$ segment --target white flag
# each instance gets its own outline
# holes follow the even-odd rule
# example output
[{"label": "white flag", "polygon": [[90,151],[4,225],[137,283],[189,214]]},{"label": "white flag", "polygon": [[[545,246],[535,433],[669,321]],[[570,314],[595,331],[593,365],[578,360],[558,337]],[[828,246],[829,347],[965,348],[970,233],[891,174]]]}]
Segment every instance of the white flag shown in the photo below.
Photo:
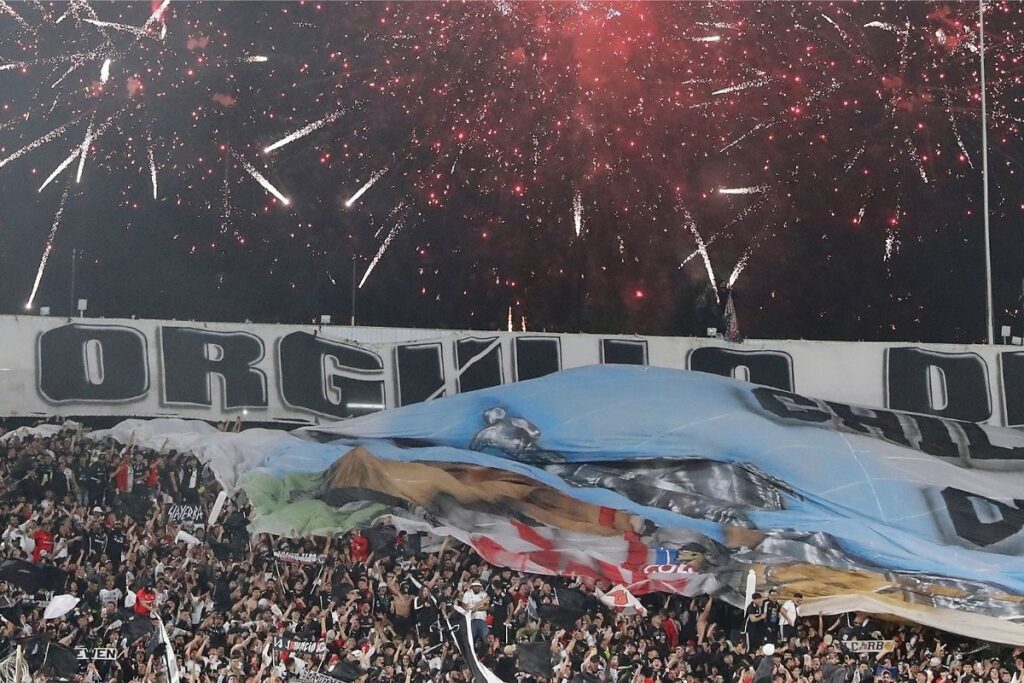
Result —
[{"label": "white flag", "polygon": [[222,490],[219,493],[211,510],[208,520],[208,526],[212,527],[219,517],[227,497],[227,493]]},{"label": "white flag", "polygon": [[642,616],[646,616],[647,610],[633,594],[624,586],[619,584],[606,593],[596,591],[596,594],[603,604],[622,613],[627,616],[638,613]]},{"label": "white flag", "polygon": [[44,612],[43,619],[54,619],[62,616],[71,610],[79,603],[80,599],[74,596],[67,594],[63,594],[54,596],[47,605]]},{"label": "white flag", "polygon": [[182,530],[179,530],[175,538],[175,542],[184,542],[189,545],[200,545],[201,541],[193,535],[186,532]]},{"label": "white flag", "polygon": [[752,602],[753,596],[756,590],[757,577],[755,572],[752,568],[748,573],[745,587],[744,610]]},{"label": "white flag", "polygon": [[167,671],[167,677],[168,683],[180,683],[180,677],[177,664],[176,656],[162,620],[157,616],[160,641],[165,645],[165,655]]}]

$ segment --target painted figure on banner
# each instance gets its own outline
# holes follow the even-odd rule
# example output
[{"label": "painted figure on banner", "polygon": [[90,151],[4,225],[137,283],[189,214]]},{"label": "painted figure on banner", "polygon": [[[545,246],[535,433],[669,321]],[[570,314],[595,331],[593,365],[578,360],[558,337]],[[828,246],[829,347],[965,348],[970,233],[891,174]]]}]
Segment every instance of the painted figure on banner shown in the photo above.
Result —
[{"label": "painted figure on banner", "polygon": [[500,407],[492,407],[484,412],[484,419],[486,426],[476,433],[469,445],[469,450],[480,451],[496,450],[514,459],[526,462],[555,462],[565,460],[561,455],[541,450],[538,444],[542,432],[532,422],[520,417],[510,417],[505,409]]}]

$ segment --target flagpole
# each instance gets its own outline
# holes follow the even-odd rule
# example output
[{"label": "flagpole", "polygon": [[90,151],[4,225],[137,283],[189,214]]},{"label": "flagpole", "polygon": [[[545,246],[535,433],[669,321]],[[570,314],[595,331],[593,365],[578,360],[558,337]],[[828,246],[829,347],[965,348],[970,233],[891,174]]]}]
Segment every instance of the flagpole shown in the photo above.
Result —
[{"label": "flagpole", "polygon": [[981,100],[982,143],[983,193],[983,208],[986,282],[986,308],[987,338],[990,345],[995,344],[994,333],[994,322],[990,230],[989,203],[989,180],[987,130],[987,101],[984,30],[984,0],[979,0],[979,37]]}]

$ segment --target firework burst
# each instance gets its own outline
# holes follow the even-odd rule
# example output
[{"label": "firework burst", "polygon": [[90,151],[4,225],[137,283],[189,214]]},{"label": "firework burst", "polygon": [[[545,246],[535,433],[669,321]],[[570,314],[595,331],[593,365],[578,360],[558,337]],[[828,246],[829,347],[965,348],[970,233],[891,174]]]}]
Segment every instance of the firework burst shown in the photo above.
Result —
[{"label": "firework burst", "polygon": [[[0,77],[18,97],[0,129],[0,170],[29,175],[42,165],[42,190],[74,172],[79,190],[67,200],[66,218],[96,190],[89,178],[105,173],[124,185],[119,210],[158,200],[168,207],[195,207],[196,233],[184,241],[190,252],[259,259],[268,278],[282,277],[288,259],[322,275],[354,255],[365,267],[360,287],[439,302],[461,324],[504,324],[509,303],[540,325],[567,326],[560,313],[624,295],[642,318],[634,292],[645,290],[642,306],[674,307],[680,280],[740,283],[765,276],[764,265],[785,262],[797,234],[823,240],[840,231],[869,235],[875,259],[893,269],[917,244],[941,232],[933,199],[960,195],[977,180],[979,144],[976,17],[971,3],[719,2],[697,3],[297,3],[248,5],[172,3],[97,5],[75,0],[49,16],[36,6],[0,4],[0,30],[15,38],[0,45]],[[996,141],[1019,137],[1021,32],[997,28],[1023,24],[1018,4],[992,1],[991,120]],[[41,194],[40,225],[54,216],[52,190]],[[318,281],[289,275],[283,286],[299,291]],[[395,241],[416,236],[415,249],[393,249]],[[821,268],[842,255],[823,252]],[[643,277],[656,278],[657,286],[638,287]]]}]

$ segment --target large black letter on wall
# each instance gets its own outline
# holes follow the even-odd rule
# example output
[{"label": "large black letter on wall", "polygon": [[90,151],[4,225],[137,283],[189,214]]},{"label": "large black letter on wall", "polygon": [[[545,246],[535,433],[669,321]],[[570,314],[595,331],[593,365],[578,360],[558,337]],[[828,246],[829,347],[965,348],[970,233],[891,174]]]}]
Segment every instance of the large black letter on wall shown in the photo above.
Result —
[{"label": "large black letter on wall", "polygon": [[540,377],[557,372],[561,369],[561,356],[560,339],[556,337],[535,337],[515,336],[514,348],[516,381],[523,381]]},{"label": "large black letter on wall", "polygon": [[457,340],[455,346],[458,388],[459,393],[497,386],[503,384],[503,375],[500,338],[492,337],[489,338],[466,338]]},{"label": "large black letter on wall", "polygon": [[127,401],[140,398],[145,395],[149,387],[147,344],[145,336],[137,330],[129,327],[69,324],[43,332],[38,339],[38,391],[48,401],[54,403],[74,401]]},{"label": "large black letter on wall", "polygon": [[398,388],[397,406],[404,406],[425,401],[431,398],[437,398],[445,395],[445,377],[441,344],[436,342],[397,345],[395,350],[396,376]]},{"label": "large black letter on wall", "polygon": [[964,421],[979,422],[987,420],[992,414],[987,367],[983,359],[975,353],[943,353],[913,347],[889,348],[886,353],[887,407],[897,410],[933,415]]},{"label": "large black letter on wall", "polygon": [[339,418],[354,417],[385,409],[385,393],[382,360],[378,355],[361,347],[340,343],[303,332],[293,332],[280,339],[279,351],[282,397],[288,405]]},{"label": "large black letter on wall", "polygon": [[1005,410],[1006,426],[1017,426],[1024,425],[1024,352],[1004,352],[1000,354],[1001,380]]},{"label": "large black letter on wall", "polygon": [[601,339],[601,364],[617,364],[648,365],[648,347],[647,340]]},{"label": "large black letter on wall", "polygon": [[[773,387],[792,393],[794,386],[791,356],[785,353],[776,351],[741,351],[719,347],[708,346],[694,349],[690,352],[687,363],[690,370],[744,379],[752,383]],[[746,377],[736,375],[737,368],[746,368]]]},{"label": "large black letter on wall", "polygon": [[955,531],[959,537],[981,547],[986,547],[1000,542],[1020,532],[1024,526],[1024,500],[1015,500],[1017,507],[1012,507],[1001,502],[955,488],[947,487],[941,491]]},{"label": "large black letter on wall", "polygon": [[164,380],[164,400],[170,404],[184,404],[208,406],[212,404],[214,375],[223,379],[223,409],[267,406],[267,380],[265,372],[254,366],[264,358],[264,344],[258,336],[242,332],[217,332],[203,329],[162,326],[160,330]]}]

